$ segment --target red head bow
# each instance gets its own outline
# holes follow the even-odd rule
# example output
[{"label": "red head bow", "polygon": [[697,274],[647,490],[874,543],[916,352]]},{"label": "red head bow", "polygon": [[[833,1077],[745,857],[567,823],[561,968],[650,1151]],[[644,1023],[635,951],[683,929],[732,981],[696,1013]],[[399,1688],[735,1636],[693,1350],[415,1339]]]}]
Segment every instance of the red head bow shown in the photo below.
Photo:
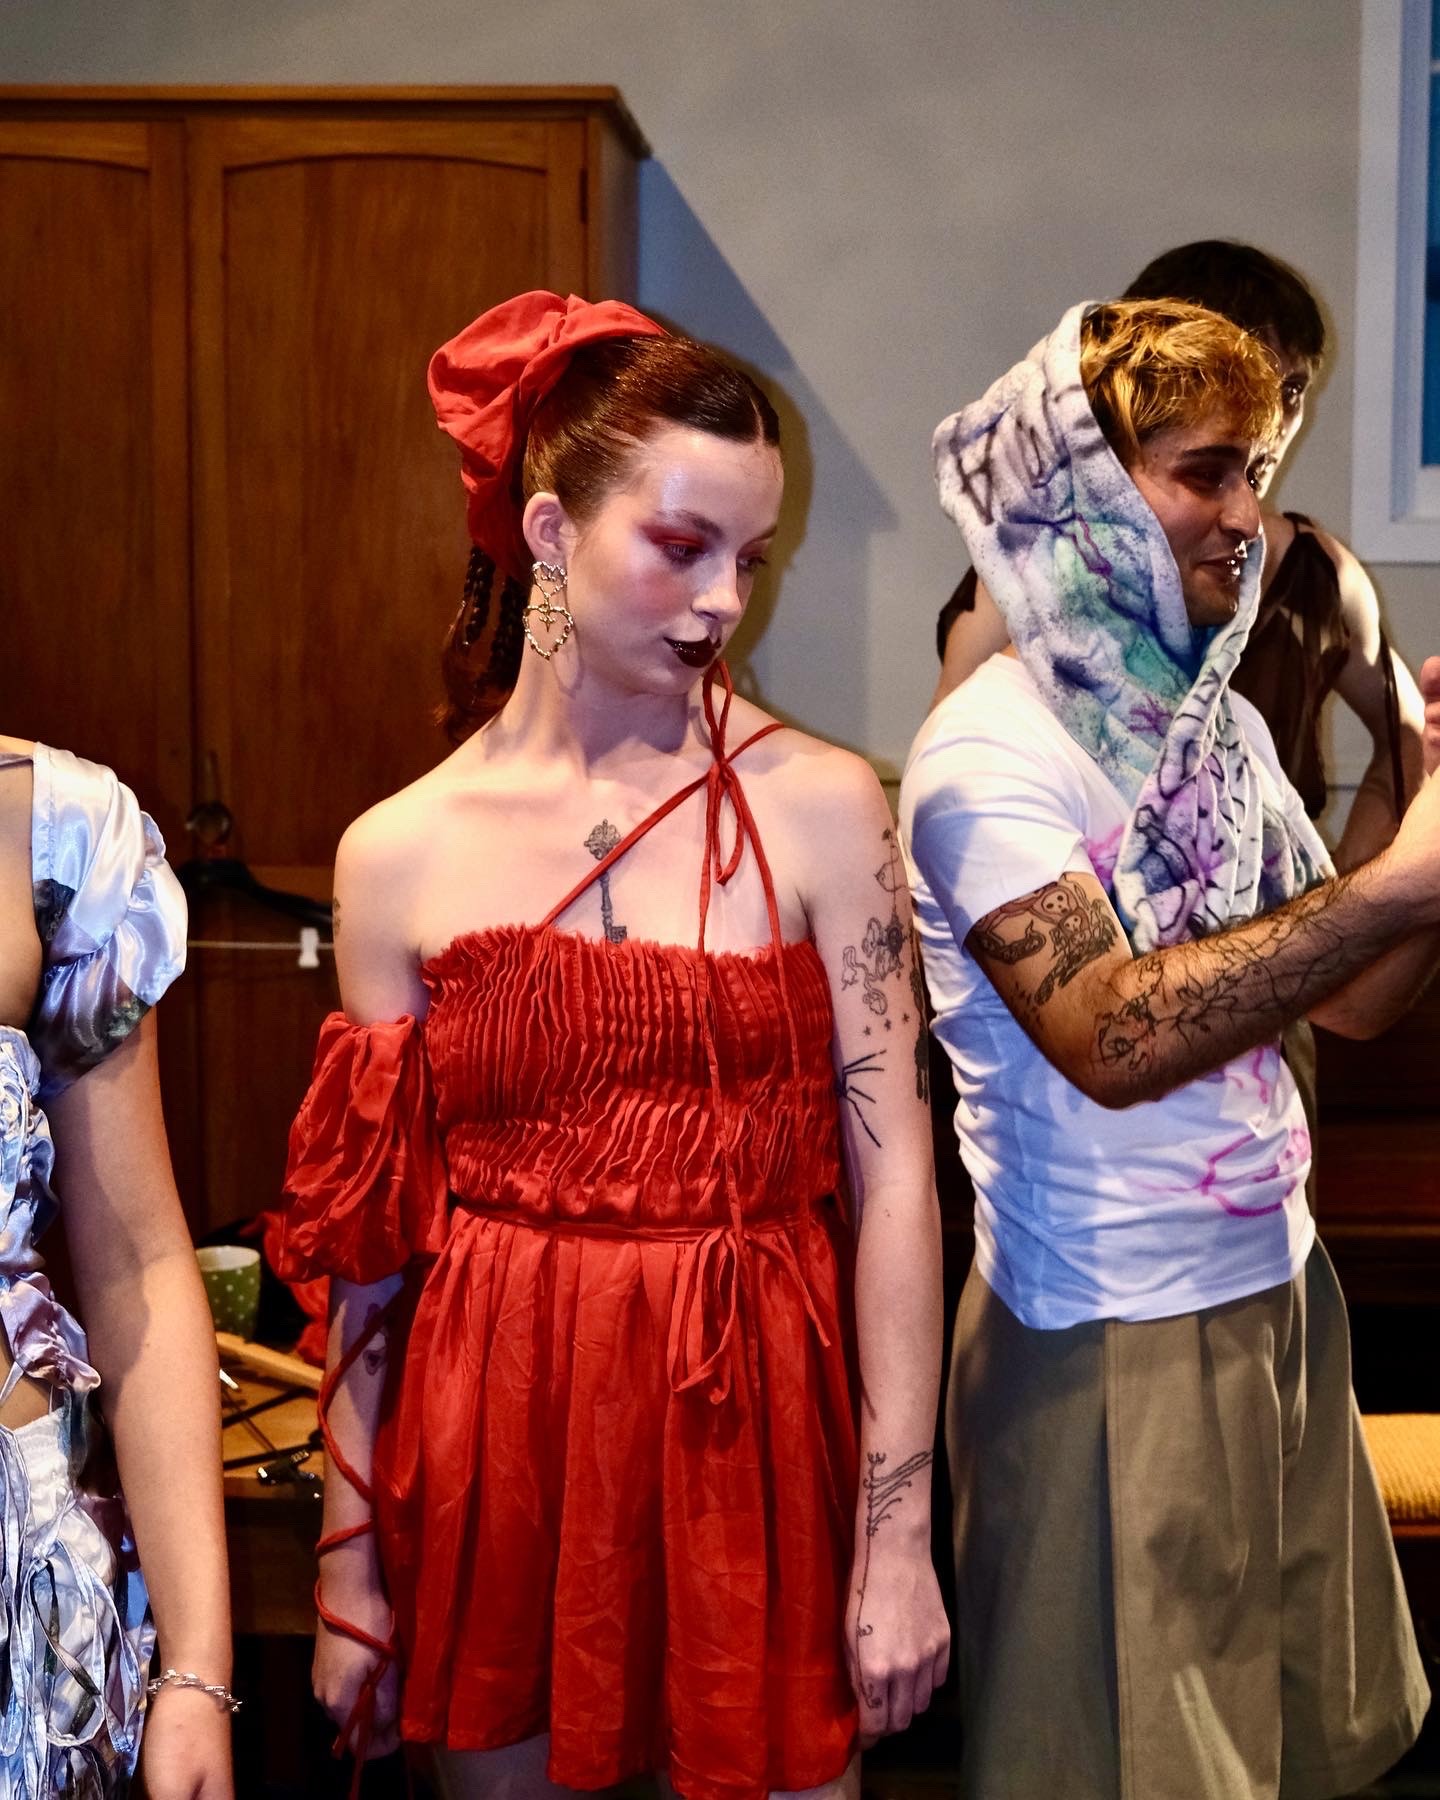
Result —
[{"label": "red head bow", "polygon": [[621,301],[591,303],[572,295],[563,300],[551,292],[535,291],[510,299],[480,316],[432,356],[427,381],[440,428],[456,440],[462,451],[462,479],[469,494],[467,521],[471,537],[504,572],[526,585],[532,558],[521,533],[516,488],[530,422],[539,403],[555,385],[576,350],[586,344],[613,338],[665,335],[663,328]]}]

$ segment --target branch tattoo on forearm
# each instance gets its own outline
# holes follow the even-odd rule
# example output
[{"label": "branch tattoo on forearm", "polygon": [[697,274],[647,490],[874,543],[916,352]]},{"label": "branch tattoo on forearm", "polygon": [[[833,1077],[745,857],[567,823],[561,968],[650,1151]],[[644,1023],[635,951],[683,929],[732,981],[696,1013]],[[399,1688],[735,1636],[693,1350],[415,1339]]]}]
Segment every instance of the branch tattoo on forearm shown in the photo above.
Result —
[{"label": "branch tattoo on forearm", "polygon": [[[1345,948],[1345,937],[1325,917],[1325,888],[1270,916],[1197,943],[1139,956],[1123,973],[1139,990],[1098,1020],[1096,1046],[1100,1062],[1143,1072],[1165,1055],[1166,1039],[1178,1040],[1188,1050],[1243,1022],[1273,1021],[1277,1030],[1325,991]],[[1302,937],[1303,955],[1290,949]]]},{"label": "branch tattoo on forearm", "polygon": [[[1272,1027],[1276,1031],[1344,979],[1347,969],[1361,967],[1354,936],[1335,924],[1328,913],[1352,878],[1342,875],[1268,915],[1210,936],[1145,954],[1117,965],[1103,977],[1114,1004],[1101,1006],[1095,1025],[1095,1055],[1102,1067],[1124,1067],[1132,1073],[1164,1072],[1169,1054],[1179,1048],[1190,1056],[1211,1041],[1219,1063]],[[994,910],[976,927],[976,950],[981,959],[1013,967],[1047,954],[1052,962],[1026,1001],[1035,1013],[1119,941],[1112,913],[1071,875],[1047,888]]]},{"label": "branch tattoo on forearm", "polygon": [[[863,1619],[870,1569],[872,1544],[879,1531],[903,1503],[903,1495],[928,1469],[933,1460],[933,1451],[922,1451],[914,1454],[891,1471],[884,1468],[889,1456],[884,1452],[866,1452],[868,1469],[860,1484],[866,1500],[865,1547],[858,1588],[855,1630],[855,1656],[857,1675],[860,1669],[860,1644],[875,1628]],[[875,1683],[863,1682],[865,1703],[874,1709],[882,1703],[883,1696]]]},{"label": "branch tattoo on forearm", "polygon": [[1277,1030],[1343,978],[1346,935],[1324,916],[1345,876],[1269,916],[1196,943],[1147,954],[1122,967],[1112,979],[1139,986],[1097,1022],[1096,1048],[1100,1063],[1145,1073],[1163,1059],[1168,1040],[1192,1051],[1223,1032],[1220,1054],[1231,1054],[1231,1041],[1250,1036],[1256,1022],[1272,1023]]}]

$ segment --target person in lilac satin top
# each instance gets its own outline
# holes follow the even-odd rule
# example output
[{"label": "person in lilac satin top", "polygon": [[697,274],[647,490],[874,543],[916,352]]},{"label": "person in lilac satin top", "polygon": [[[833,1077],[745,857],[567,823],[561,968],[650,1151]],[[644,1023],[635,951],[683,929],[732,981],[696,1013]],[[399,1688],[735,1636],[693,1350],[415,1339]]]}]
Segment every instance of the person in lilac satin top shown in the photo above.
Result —
[{"label": "person in lilac satin top", "polygon": [[[213,1695],[167,1681],[146,1704],[146,1681],[157,1632],[163,1662],[221,1687],[229,1679],[230,1651],[219,1461],[216,1358],[209,1314],[170,1168],[159,1099],[152,1006],[184,966],[186,906],[153,824],[110,770],[42,745],[0,737],[0,1639],[9,1680],[0,1684],[0,1800],[35,1800],[59,1792],[103,1799],[128,1792],[144,1732],[146,1789],[153,1800],[231,1800],[228,1708]],[[36,1243],[57,1215],[63,1221],[83,1325],[52,1293]],[[112,1437],[126,1498],[89,1472],[99,1410]]]}]

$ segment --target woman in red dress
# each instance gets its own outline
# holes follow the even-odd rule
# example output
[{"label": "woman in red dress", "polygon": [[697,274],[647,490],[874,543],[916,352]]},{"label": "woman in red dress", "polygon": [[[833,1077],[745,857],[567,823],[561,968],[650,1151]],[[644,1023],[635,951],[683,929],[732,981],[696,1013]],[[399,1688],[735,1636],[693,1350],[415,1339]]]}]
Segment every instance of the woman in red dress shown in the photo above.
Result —
[{"label": "woman in red dress", "polygon": [[654,1769],[686,1800],[758,1800],[769,1791],[856,1792],[856,1744],[905,1726],[944,1675],[949,1637],[929,1556],[929,1493],[940,1331],[939,1234],[930,1158],[924,1023],[902,870],[882,789],[862,760],[781,725],[732,692],[721,659],[776,527],[783,480],[777,419],[758,387],[720,356],[620,306],[532,293],[488,312],[435,355],[429,377],[440,423],[460,444],[475,554],[449,653],[453,755],[349,827],[336,858],[336,946],[345,1013],[328,1020],[293,1140],[280,1263],[289,1278],[331,1274],[330,1462],[315,1687],[337,1721],[369,1724],[370,1754],[404,1739],[432,1745],[447,1795],[595,1790]]}]

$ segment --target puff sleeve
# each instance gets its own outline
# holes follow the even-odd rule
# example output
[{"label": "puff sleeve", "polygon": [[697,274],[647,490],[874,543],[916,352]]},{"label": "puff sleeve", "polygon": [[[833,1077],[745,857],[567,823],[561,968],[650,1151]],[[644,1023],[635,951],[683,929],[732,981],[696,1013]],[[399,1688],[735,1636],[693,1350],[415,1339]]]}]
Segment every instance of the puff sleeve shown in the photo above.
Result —
[{"label": "puff sleeve", "polygon": [[292,1283],[326,1275],[365,1285],[401,1271],[413,1258],[437,1254],[443,1244],[448,1204],[448,1184],[440,1146],[422,1028],[412,1016],[362,1027],[336,1012],[321,1027],[312,1082],[291,1129],[284,1201],[278,1213],[278,1231],[267,1232],[267,1248],[278,1275]]},{"label": "puff sleeve", "polygon": [[188,909],[180,885],[164,859],[164,840],[131,791],[108,769],[59,750],[36,748],[33,854],[37,922],[45,951],[41,986],[28,1034],[42,1067],[41,1101],[51,1098],[119,1046],[184,968]]}]

